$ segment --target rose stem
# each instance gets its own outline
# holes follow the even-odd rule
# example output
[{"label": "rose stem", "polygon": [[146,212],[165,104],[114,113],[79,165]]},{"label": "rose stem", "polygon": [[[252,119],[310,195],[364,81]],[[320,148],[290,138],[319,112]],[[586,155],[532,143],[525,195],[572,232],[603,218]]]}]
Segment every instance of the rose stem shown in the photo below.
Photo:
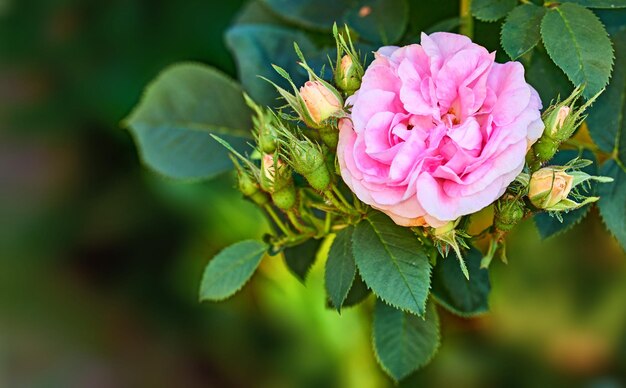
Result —
[{"label": "rose stem", "polygon": [[473,20],[470,9],[471,9],[471,0],[460,0],[460,17],[461,21],[459,29],[460,33],[472,39],[473,39]]}]

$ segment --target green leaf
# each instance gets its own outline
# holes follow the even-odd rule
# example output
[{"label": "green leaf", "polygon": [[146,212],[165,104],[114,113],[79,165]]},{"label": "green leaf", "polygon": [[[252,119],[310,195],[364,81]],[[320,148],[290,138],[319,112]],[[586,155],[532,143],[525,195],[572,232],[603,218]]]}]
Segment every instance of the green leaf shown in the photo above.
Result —
[{"label": "green leaf", "polygon": [[356,226],[353,236],[353,251],[356,263],[362,278],[377,296],[393,306],[421,316],[423,313],[430,286],[430,265],[429,260],[417,238],[410,229],[396,225],[390,218],[379,212],[374,212]]},{"label": "green leaf", "polygon": [[600,197],[598,204],[600,212],[605,224],[611,233],[618,240],[622,247],[626,250],[626,172],[613,160],[608,160],[600,169],[600,175],[612,177],[615,182],[598,185],[598,193]]},{"label": "green leaf", "polygon": [[237,292],[250,278],[258,266],[267,249],[267,245],[255,240],[245,240],[232,245],[226,248],[216,255],[209,263],[205,269],[201,284],[200,293],[200,301],[209,300],[217,301],[225,299]]},{"label": "green leaf", "polygon": [[499,20],[508,14],[517,4],[517,0],[473,0],[471,3],[471,12],[477,19],[489,22]]},{"label": "green leaf", "polygon": [[390,44],[398,41],[407,27],[408,21],[409,8],[406,0],[272,0],[263,0],[264,4],[283,19],[300,27],[323,32],[331,31],[332,26],[335,21],[339,24],[346,23],[362,38],[373,43],[384,44]]},{"label": "green leaf", "polygon": [[[591,207],[588,205],[578,209],[567,212],[561,212],[562,223],[556,217],[552,216],[546,212],[542,212],[535,214],[533,218],[542,240],[565,232],[582,221]],[[551,165],[563,165],[577,157],[584,159],[592,160],[594,163],[584,167],[581,171],[585,172],[591,175],[597,175],[597,167],[594,154],[590,150],[585,150],[582,154],[575,150],[560,150],[550,162]],[[596,195],[596,182],[590,184],[590,190],[585,192],[588,195]]]},{"label": "green leaf", "polygon": [[613,39],[615,47],[615,53],[616,57],[615,68],[611,81],[605,91],[592,106],[586,119],[591,137],[598,146],[604,151],[608,153],[615,153],[622,164],[626,164],[626,135],[625,137],[626,127],[626,29],[614,35]]},{"label": "green leaf", "polygon": [[357,270],[354,280],[348,293],[343,303],[342,307],[345,308],[350,307],[356,305],[360,303],[364,300],[371,294],[371,290],[367,286],[360,275]]},{"label": "green leaf", "polygon": [[262,0],[263,3],[272,11],[288,22],[295,24],[301,27],[322,31],[331,31],[332,26],[335,21],[341,20],[343,15],[350,9],[351,0]]},{"label": "green leaf", "polygon": [[626,1],[622,0],[565,0],[562,2],[571,3],[575,3],[588,8],[604,8],[609,9],[626,8]]},{"label": "green leaf", "polygon": [[436,265],[433,270],[432,289],[432,294],[438,303],[453,313],[460,316],[467,317],[483,314],[489,310],[488,302],[488,298],[490,290],[490,284],[488,270],[479,268],[483,256],[481,252],[472,246],[464,258],[470,274],[470,278],[468,281],[459,269],[458,262],[454,257],[439,258]]},{"label": "green leaf", "polygon": [[514,60],[520,57],[535,47],[541,38],[539,26],[546,11],[545,7],[537,6],[531,3],[516,6],[509,14],[505,22],[502,27],[501,36],[501,44],[508,55]]},{"label": "green leaf", "polygon": [[[408,24],[409,11],[409,7],[406,0],[360,0],[358,6],[353,8],[346,13],[343,20],[363,39],[374,43],[387,45],[395,43],[400,39],[405,31]],[[370,10],[365,13],[364,10]]]},{"label": "green leaf", "polygon": [[286,248],[283,252],[286,264],[290,271],[302,282],[304,282],[309,271],[315,261],[317,253],[323,240],[313,239],[309,239],[303,243],[292,247]]},{"label": "green leaf", "polygon": [[424,366],[432,359],[440,344],[439,319],[434,303],[429,303],[424,318],[407,313],[392,307],[377,299],[374,313],[373,326],[373,338],[375,355],[382,368],[394,379],[398,381],[406,377],[414,371]]},{"label": "green leaf", "polygon": [[294,42],[296,42],[307,57],[317,50],[308,37],[302,32],[278,26],[268,25],[245,24],[232,27],[226,33],[225,38],[227,45],[233,54],[237,64],[239,77],[246,92],[259,104],[269,106],[284,105],[282,101],[278,100],[275,88],[268,82],[260,78],[260,76],[267,78],[284,88],[290,89],[289,84],[277,74],[272,65],[280,66],[290,74],[296,85],[301,85],[308,79],[305,72],[297,63],[298,59],[293,49]]},{"label": "green leaf", "polygon": [[565,73],[574,85],[586,85],[583,95],[588,99],[601,91],[607,85],[611,72],[613,57],[613,50],[605,28],[593,12],[579,5],[570,3],[565,3],[549,10],[544,17],[541,24],[541,35],[547,51],[550,57]]},{"label": "green leaf", "polygon": [[530,64],[526,68],[526,80],[536,89],[545,105],[546,105],[558,96],[566,97],[571,94],[573,87],[571,83],[566,76],[549,57],[543,49],[537,49],[533,51]]},{"label": "green leaf", "polygon": [[212,138],[210,134],[216,134],[227,141],[236,149],[243,150],[246,146],[246,137],[250,137],[251,114],[244,100],[239,85],[215,69],[198,63],[180,63],[167,68],[147,87],[141,101],[124,123],[130,130],[138,147],[142,160],[148,167],[165,176],[177,179],[190,180],[207,179],[232,168],[227,151]]},{"label": "green leaf", "polygon": [[330,299],[334,306],[339,311],[351,288],[355,278],[356,272],[356,266],[352,250],[352,238],[354,227],[350,226],[339,231],[336,236],[329,251],[328,257],[325,268],[325,285]]}]

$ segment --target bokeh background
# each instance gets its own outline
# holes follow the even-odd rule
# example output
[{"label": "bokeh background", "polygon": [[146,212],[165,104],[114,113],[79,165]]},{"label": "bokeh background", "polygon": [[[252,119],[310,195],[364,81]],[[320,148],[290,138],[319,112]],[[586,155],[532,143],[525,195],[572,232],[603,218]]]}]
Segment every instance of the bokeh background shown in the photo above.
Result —
[{"label": "bokeh background", "polygon": [[[382,387],[394,385],[377,366],[370,347],[371,300],[340,315],[325,307],[321,262],[316,263],[305,285],[289,274],[279,257],[267,259],[244,291],[223,303],[199,304],[196,293],[204,265],[218,250],[237,240],[261,235],[267,226],[253,206],[239,199],[229,174],[207,183],[184,185],[159,178],[141,166],[131,137],[118,123],[139,100],[143,88],[163,67],[180,60],[197,60],[214,66],[237,78],[234,60],[222,37],[243,4],[241,0],[218,1],[114,0],[105,1],[51,0],[0,0],[0,387]],[[512,387],[556,386],[615,387],[626,386],[626,259],[592,208],[586,220],[566,233],[542,242],[531,219],[520,226],[508,243],[509,265],[493,262],[491,313],[481,318],[459,319],[442,311],[442,348],[432,363],[403,382],[400,386],[467,387],[503,386]],[[497,28],[477,23],[494,41],[497,47]]]}]

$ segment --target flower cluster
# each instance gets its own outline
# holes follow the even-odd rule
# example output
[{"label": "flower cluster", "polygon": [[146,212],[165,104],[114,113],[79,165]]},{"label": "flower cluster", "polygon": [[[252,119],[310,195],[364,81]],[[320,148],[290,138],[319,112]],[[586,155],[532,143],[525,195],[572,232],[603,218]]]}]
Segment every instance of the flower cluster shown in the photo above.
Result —
[{"label": "flower cluster", "polygon": [[295,49],[310,79],[299,87],[283,68],[273,67],[291,86],[291,91],[272,83],[287,105],[277,111],[259,106],[246,95],[246,100],[254,112],[255,151],[245,157],[232,150],[241,192],[266,211],[276,229],[276,234],[267,238],[274,253],[312,238],[320,238],[361,221],[372,209],[385,213],[398,225],[412,228],[422,241],[445,256],[451,248],[457,253],[464,276],[469,277],[462,253],[468,239],[479,237],[467,234],[468,216],[494,204],[494,223],[486,232],[492,239],[489,256],[503,243],[505,235],[524,217],[534,212],[547,211],[556,216],[597,200],[596,196],[586,196],[584,183],[593,180],[604,182],[609,180],[589,175],[579,170],[590,162],[576,159],[564,166],[544,166],[554,155],[560,144],[571,137],[593,99],[582,105],[577,104],[582,89],[577,88],[569,98],[551,105],[542,115],[542,103],[535,89],[526,82],[522,65],[518,62],[496,63],[494,55],[464,36],[451,33],[422,34],[420,43],[401,47],[381,47],[374,55],[373,61],[367,67],[352,42],[348,30],[340,34],[336,28],[337,57],[332,66],[332,80],[323,78],[310,67],[296,44]]}]

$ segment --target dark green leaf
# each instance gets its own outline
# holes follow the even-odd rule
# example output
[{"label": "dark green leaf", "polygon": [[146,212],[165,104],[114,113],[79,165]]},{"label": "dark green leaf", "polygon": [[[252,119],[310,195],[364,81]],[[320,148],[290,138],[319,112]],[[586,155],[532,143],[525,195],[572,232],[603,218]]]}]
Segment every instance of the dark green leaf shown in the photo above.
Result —
[{"label": "dark green leaf", "polygon": [[266,245],[258,241],[252,240],[244,240],[228,247],[223,250],[211,260],[205,269],[201,284],[200,293],[200,301],[211,300],[218,301],[229,297],[238,291],[250,278],[258,266],[267,249]]},{"label": "dark green leaf", "polygon": [[539,27],[542,19],[546,12],[546,8],[529,3],[518,6],[512,10],[509,14],[505,22],[502,27],[501,38],[501,42],[504,49],[513,60],[517,59],[537,45],[541,37]]},{"label": "dark green leaf", "polygon": [[569,95],[574,88],[563,72],[557,67],[544,50],[535,49],[532,54],[531,62],[526,69],[526,80],[536,89],[545,105],[547,105],[558,96],[565,97]]},{"label": "dark green leaf", "polygon": [[282,24],[282,20],[277,17],[274,13],[270,12],[264,4],[262,4],[262,0],[253,0],[244,5],[231,25],[250,24]]},{"label": "dark green leaf", "polygon": [[337,310],[340,310],[342,305],[352,286],[356,273],[356,267],[352,250],[352,238],[354,227],[350,226],[341,230],[337,234],[329,251],[325,269],[325,285],[330,299]]},{"label": "dark green leaf", "polygon": [[396,43],[402,36],[407,26],[408,22],[409,9],[406,0],[360,0],[358,7],[353,8],[345,14],[344,20],[361,38],[374,43],[386,45]]},{"label": "dark green leaf", "polygon": [[407,26],[409,9],[406,0],[267,0],[263,0],[264,4],[283,19],[304,28],[320,31],[330,31],[334,22],[339,24],[346,23],[363,39],[377,44],[389,44],[397,42],[401,37]]},{"label": "dark green leaf", "polygon": [[626,121],[626,30],[614,35],[613,39],[615,46],[615,53],[616,57],[615,68],[612,78],[606,90],[593,105],[589,111],[587,122],[590,134],[597,145],[604,151],[608,153],[616,152],[618,157],[623,164],[626,162]]},{"label": "dark green leaf", "polygon": [[349,0],[261,0],[265,5],[275,13],[285,20],[302,27],[322,31],[330,31],[334,22],[342,20],[343,15],[349,10],[352,2]]},{"label": "dark green leaf", "polygon": [[143,162],[158,173],[175,179],[194,180],[212,177],[231,168],[232,164],[228,158],[227,150],[212,138],[210,134],[217,134],[237,149],[241,150],[245,148],[251,125],[250,112],[243,98],[239,85],[218,71],[205,65],[194,63],[181,63],[167,68],[147,87],[140,103],[125,121],[135,139]]},{"label": "dark green leaf", "polygon": [[610,76],[613,59],[613,51],[606,30],[597,17],[589,10],[576,4],[565,3],[549,10],[543,18],[541,26],[541,35],[547,51],[551,58],[565,73],[574,85],[585,85],[584,96],[590,98],[606,86]]},{"label": "dark green leaf", "polygon": [[[537,213],[533,218],[542,239],[545,239],[554,235],[565,232],[580,222],[586,215],[592,205],[587,205],[583,207],[566,213],[562,211],[561,215],[563,220],[561,223],[556,217],[551,216],[546,212]],[[597,167],[594,154],[590,150],[585,150],[582,154],[575,150],[560,150],[550,162],[551,165],[563,165],[577,157],[585,159],[592,160],[594,163],[581,170],[591,175],[597,175]],[[590,195],[595,195],[596,191],[596,182],[590,182],[591,187],[587,194]]]},{"label": "dark green leaf", "polygon": [[420,315],[424,314],[424,309],[430,286],[430,267],[429,260],[417,238],[410,229],[396,225],[390,218],[379,212],[374,212],[356,226],[353,236],[353,252],[358,269],[363,279],[376,295],[388,303],[398,308]]},{"label": "dark green leaf", "polygon": [[315,261],[317,253],[323,240],[309,239],[303,243],[292,247],[286,248],[283,252],[285,258],[285,262],[290,271],[301,281],[304,282],[309,271]]},{"label": "dark green leaf", "polygon": [[275,82],[282,87],[289,88],[285,80],[274,71],[272,64],[278,65],[290,73],[296,85],[303,84],[307,78],[305,72],[297,64],[297,57],[293,48],[293,43],[297,42],[306,57],[310,56],[315,50],[314,45],[304,33],[286,28],[270,25],[260,25],[251,24],[234,26],[226,32],[226,42],[235,57],[238,69],[239,78],[244,88],[257,103],[270,106],[283,105],[277,98],[277,93],[273,86],[258,76],[265,77]]},{"label": "dark green leaf", "polygon": [[488,303],[488,298],[490,290],[490,284],[488,270],[479,268],[483,256],[481,252],[472,246],[464,257],[470,276],[468,281],[459,269],[458,261],[453,257],[439,258],[436,265],[433,270],[432,289],[432,294],[438,303],[453,313],[465,317],[474,316],[487,312],[489,308]]},{"label": "dark green leaf", "polygon": [[496,21],[506,16],[517,4],[517,0],[473,0],[471,4],[471,13],[478,19],[484,21]]},{"label": "dark green leaf", "polygon": [[609,9],[626,8],[626,1],[622,0],[564,0],[563,2],[571,3],[575,3],[588,8],[604,8]]},{"label": "dark green leaf", "polygon": [[440,342],[439,325],[439,318],[434,303],[428,303],[424,319],[420,317],[402,311],[388,305],[381,300],[377,300],[374,313],[373,328],[373,339],[376,358],[384,370],[397,381],[402,379],[429,362],[437,351]]},{"label": "dark green leaf", "polygon": [[367,286],[360,276],[357,270],[354,280],[350,289],[343,303],[343,308],[350,307],[359,304],[371,294],[371,290]]},{"label": "dark green leaf", "polygon": [[600,199],[598,203],[601,215],[607,227],[611,233],[618,240],[622,247],[626,250],[626,173],[614,160],[609,160],[600,168],[600,175],[612,177],[614,182],[599,185],[598,192]]}]

